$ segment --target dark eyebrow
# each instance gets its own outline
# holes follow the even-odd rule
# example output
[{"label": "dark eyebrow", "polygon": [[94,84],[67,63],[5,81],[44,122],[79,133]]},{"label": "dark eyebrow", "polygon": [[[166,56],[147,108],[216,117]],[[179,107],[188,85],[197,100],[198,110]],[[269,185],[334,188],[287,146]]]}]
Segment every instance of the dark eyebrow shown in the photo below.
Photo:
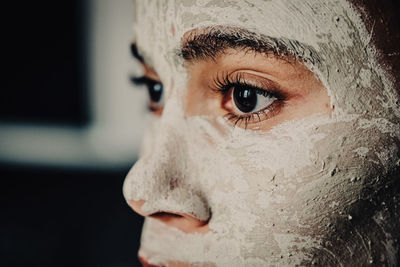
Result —
[{"label": "dark eyebrow", "polygon": [[131,53],[133,57],[140,61],[142,63],[144,63],[144,59],[139,53],[137,47],[135,43],[132,43],[130,46]]},{"label": "dark eyebrow", "polygon": [[303,44],[298,41],[285,38],[275,38],[255,33],[242,28],[217,26],[215,27],[209,27],[198,30],[194,30],[185,36],[180,49],[177,55],[188,61],[202,60],[209,59],[215,59],[229,48],[238,49],[242,49],[246,51],[251,51],[268,55],[273,55],[279,58],[290,61],[292,59],[300,59],[304,61],[309,62],[314,65],[320,62],[320,58],[315,50],[311,47]]}]

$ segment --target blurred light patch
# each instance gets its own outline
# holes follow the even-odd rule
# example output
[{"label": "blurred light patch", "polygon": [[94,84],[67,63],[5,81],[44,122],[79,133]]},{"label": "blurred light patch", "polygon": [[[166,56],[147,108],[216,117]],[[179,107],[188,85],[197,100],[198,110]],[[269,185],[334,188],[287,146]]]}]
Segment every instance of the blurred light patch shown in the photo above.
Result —
[{"label": "blurred light patch", "polygon": [[[73,123],[66,123],[61,119],[59,124],[55,118],[51,122],[37,120],[26,122],[17,119],[13,120],[3,120],[0,124],[0,161],[7,163],[94,168],[119,168],[131,165],[137,157],[146,117],[146,91],[134,89],[129,80],[130,73],[138,71],[138,67],[134,62],[130,54],[129,46],[132,40],[132,31],[133,9],[131,0],[110,1],[106,0],[87,0],[86,4],[81,6],[86,10],[76,13],[86,17],[78,20],[85,21],[84,26],[83,44],[77,53],[83,57],[80,62],[86,76],[81,79],[87,91],[81,94],[81,100],[87,98],[88,119],[85,119],[85,112],[81,112],[85,122],[77,125]],[[42,102],[52,101],[43,96]],[[74,113],[76,107],[71,106],[71,112]],[[55,32],[54,34],[63,34],[63,32]],[[53,91],[57,91],[56,84]]]}]

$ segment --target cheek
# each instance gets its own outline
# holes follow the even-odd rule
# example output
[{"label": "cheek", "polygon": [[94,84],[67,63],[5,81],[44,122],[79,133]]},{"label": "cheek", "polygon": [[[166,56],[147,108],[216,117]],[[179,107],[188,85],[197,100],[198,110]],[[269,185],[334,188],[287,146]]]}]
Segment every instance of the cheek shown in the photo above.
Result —
[{"label": "cheek", "polygon": [[[180,253],[171,251],[168,257],[184,261],[209,259],[216,262],[221,259],[220,247],[229,247],[236,255],[250,255],[259,257],[270,263],[300,262],[314,253],[328,257],[324,251],[328,248],[338,255],[343,252],[337,250],[352,242],[362,248],[362,240],[348,241],[349,233],[357,221],[371,223],[366,232],[375,231],[376,225],[372,222],[375,210],[369,209],[370,217],[360,216],[366,212],[360,209],[359,199],[372,199],[377,187],[372,183],[378,176],[382,182],[398,160],[397,144],[399,127],[383,120],[376,120],[358,117],[348,121],[335,122],[328,115],[310,117],[301,120],[286,122],[265,133],[244,130],[239,128],[232,129],[225,121],[204,117],[192,117],[178,121],[169,128],[161,121],[155,122],[144,150],[144,159],[150,158],[154,164],[141,175],[136,194],[142,193],[143,199],[159,193],[153,190],[159,188],[161,196],[169,187],[161,180],[170,177],[180,177],[178,184],[185,192],[202,192],[201,197],[206,200],[211,216],[209,224],[210,232],[204,235],[189,235],[166,228],[155,222],[147,221],[143,234],[142,245],[145,249],[162,254],[171,249],[158,244],[168,244],[172,238],[187,251],[186,258]],[[336,245],[332,248],[324,246],[325,242]],[[146,191],[147,186],[154,191]],[[158,182],[161,186],[154,187]]]},{"label": "cheek", "polygon": [[[190,183],[197,186],[205,193],[212,210],[213,218],[210,224],[210,228],[216,231],[223,228],[230,228],[232,232],[250,231],[255,227],[265,227],[269,228],[281,218],[286,218],[292,214],[297,214],[309,200],[316,196],[307,195],[302,191],[306,186],[310,188],[317,187],[314,180],[324,175],[329,175],[328,170],[324,170],[323,162],[319,157],[319,151],[315,150],[315,143],[324,138],[323,134],[317,133],[310,135],[311,129],[298,128],[303,123],[310,126],[310,123],[302,122],[295,125],[286,125],[269,134],[256,134],[241,129],[227,130],[228,134],[223,134],[224,130],[215,130],[215,125],[208,124],[198,118],[189,122],[191,131],[187,133],[185,143],[189,144],[185,160],[188,167],[188,179],[193,179]],[[284,225],[282,219],[280,225]]]},{"label": "cheek", "polygon": [[[222,217],[221,223],[227,224],[232,223],[232,227],[245,226],[249,229],[261,226],[269,228],[273,223],[279,230],[278,224],[285,225],[286,228],[296,232],[299,224],[304,225],[307,233],[313,235],[318,234],[325,235],[326,231],[323,226],[329,223],[330,218],[337,216],[345,218],[355,212],[352,204],[362,197],[372,199],[374,190],[371,186],[376,178],[384,179],[395,167],[398,160],[398,142],[394,136],[396,127],[392,124],[388,125],[383,122],[372,124],[367,120],[361,118],[347,122],[334,122],[325,116],[323,120],[308,119],[274,128],[268,135],[251,134],[237,129],[238,132],[217,145],[218,149],[210,148],[208,157],[198,162],[202,171],[202,184],[206,189],[211,202],[215,221]],[[381,132],[391,128],[392,132]]]}]

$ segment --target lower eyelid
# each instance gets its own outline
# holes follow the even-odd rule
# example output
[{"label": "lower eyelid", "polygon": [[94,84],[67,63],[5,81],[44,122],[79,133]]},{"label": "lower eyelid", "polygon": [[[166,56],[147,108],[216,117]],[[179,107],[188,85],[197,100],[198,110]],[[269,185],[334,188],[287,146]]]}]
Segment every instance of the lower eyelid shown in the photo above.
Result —
[{"label": "lower eyelid", "polygon": [[238,126],[247,129],[249,124],[250,125],[259,124],[279,114],[280,110],[284,107],[285,101],[281,100],[276,100],[276,101],[266,108],[259,111],[247,114],[242,115],[238,115],[231,112],[227,113],[224,117],[230,121],[235,125],[233,126]]}]

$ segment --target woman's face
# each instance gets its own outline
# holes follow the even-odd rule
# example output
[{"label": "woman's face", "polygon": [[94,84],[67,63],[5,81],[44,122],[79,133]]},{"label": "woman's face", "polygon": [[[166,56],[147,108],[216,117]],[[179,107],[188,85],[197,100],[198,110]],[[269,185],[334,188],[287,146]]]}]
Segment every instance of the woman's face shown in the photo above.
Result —
[{"label": "woman's face", "polygon": [[178,266],[192,265],[201,266],[228,266],[305,265],[313,263],[318,265],[365,264],[376,262],[395,264],[397,219],[393,214],[399,197],[391,191],[399,161],[399,116],[398,98],[390,77],[377,62],[376,54],[363,21],[352,5],[346,1],[271,0],[235,1],[176,1],[136,1],[135,45],[146,74],[135,81],[147,84],[150,95],[151,122],[147,130],[140,159],[128,174],[124,186],[124,195],[135,211],[146,216],[139,255],[150,264]]}]

